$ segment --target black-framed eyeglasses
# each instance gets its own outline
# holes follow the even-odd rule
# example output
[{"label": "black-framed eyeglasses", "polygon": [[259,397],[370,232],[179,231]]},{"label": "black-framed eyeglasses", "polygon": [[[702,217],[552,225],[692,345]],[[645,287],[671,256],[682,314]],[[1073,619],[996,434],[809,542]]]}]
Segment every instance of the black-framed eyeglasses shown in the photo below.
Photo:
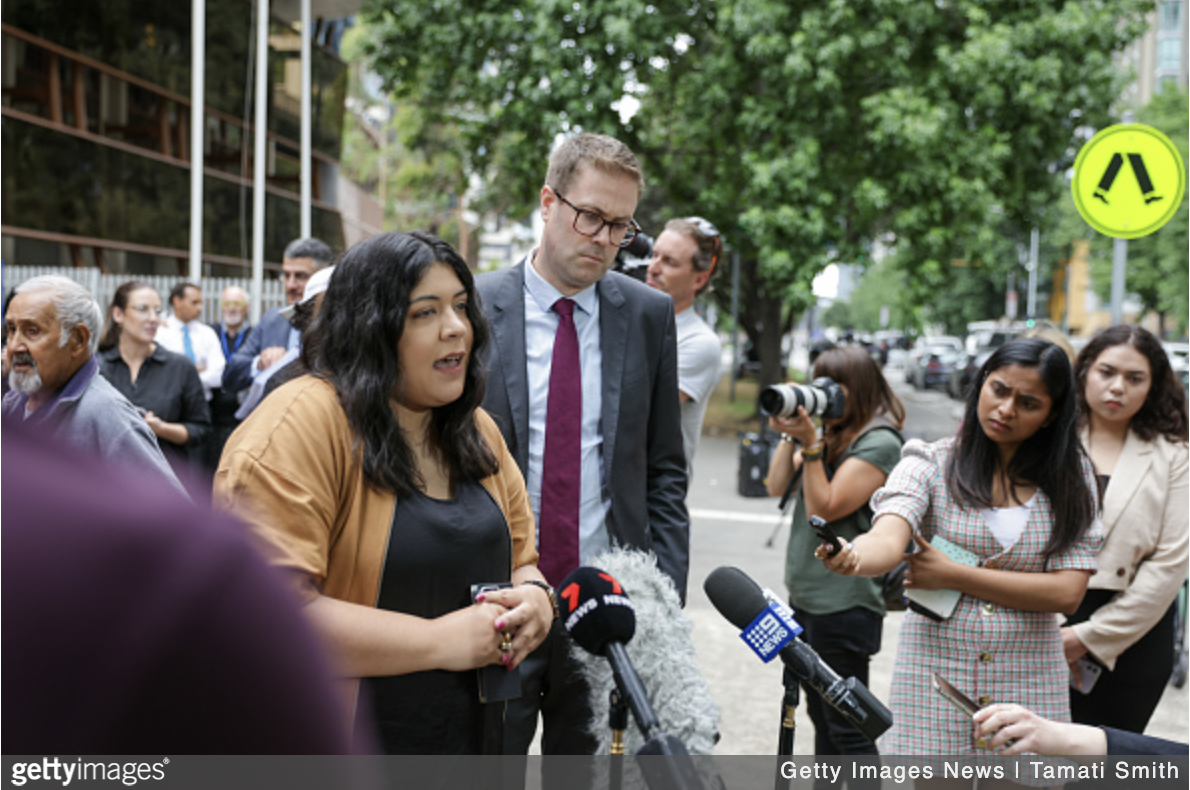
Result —
[{"label": "black-framed eyeglasses", "polygon": [[627,247],[641,230],[634,219],[627,223],[608,221],[596,212],[580,208],[572,203],[554,188],[550,186],[551,191],[564,203],[576,212],[573,226],[575,231],[582,235],[593,238],[598,236],[604,227],[608,228],[610,242],[620,247]]},{"label": "black-framed eyeglasses", "polygon": [[713,240],[713,245],[711,269],[713,271],[719,259],[722,246],[722,238],[720,233],[716,227],[710,222],[702,217],[692,216],[684,218],[684,220],[694,226],[697,231],[702,235]]}]

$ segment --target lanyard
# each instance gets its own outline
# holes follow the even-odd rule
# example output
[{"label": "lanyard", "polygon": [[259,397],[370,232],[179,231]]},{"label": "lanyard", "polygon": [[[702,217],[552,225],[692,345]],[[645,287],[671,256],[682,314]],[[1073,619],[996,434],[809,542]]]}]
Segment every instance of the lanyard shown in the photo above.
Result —
[{"label": "lanyard", "polygon": [[247,333],[247,328],[243,329],[235,336],[234,345],[229,351],[229,349],[226,331],[222,323],[220,323],[220,338],[223,352],[225,359],[230,360],[232,356],[238,349],[242,343]]}]

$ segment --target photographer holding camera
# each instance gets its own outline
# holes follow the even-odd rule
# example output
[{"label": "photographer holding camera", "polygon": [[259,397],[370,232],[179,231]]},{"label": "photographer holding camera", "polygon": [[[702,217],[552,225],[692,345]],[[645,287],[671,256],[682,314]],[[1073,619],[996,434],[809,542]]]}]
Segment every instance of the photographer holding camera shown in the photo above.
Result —
[{"label": "photographer holding camera", "polygon": [[[797,495],[786,559],[786,583],[798,622],[806,629],[802,637],[842,676],[854,676],[867,685],[870,657],[879,651],[885,603],[878,579],[838,576],[827,571],[813,556],[821,541],[809,525],[809,516],[823,517],[841,540],[850,541],[870,528],[872,512],[868,502],[900,459],[905,410],[871,356],[858,346],[841,346],[822,351],[813,365],[814,383],[809,386],[789,384],[767,388],[760,396],[761,411],[770,415],[770,426],[782,435],[770,463],[767,480],[769,495]],[[806,693],[807,710],[815,727],[815,755],[876,754],[877,747],[815,693]],[[812,419],[822,419],[821,439]]]}]

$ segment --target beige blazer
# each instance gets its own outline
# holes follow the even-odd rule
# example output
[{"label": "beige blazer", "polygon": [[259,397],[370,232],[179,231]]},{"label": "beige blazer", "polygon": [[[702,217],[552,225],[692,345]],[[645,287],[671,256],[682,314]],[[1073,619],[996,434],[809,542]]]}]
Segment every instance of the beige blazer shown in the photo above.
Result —
[{"label": "beige blazer", "polygon": [[[1109,603],[1098,609],[1089,621],[1074,626],[1075,633],[1092,654],[1111,670],[1119,656],[1148,632],[1160,620],[1177,595],[1187,575],[1189,518],[1188,511],[1188,445],[1159,437],[1147,443],[1130,430],[1104,497],[1102,517],[1105,540],[1098,558],[1098,570],[1089,583],[1088,588],[1120,591]],[[1087,444],[1085,431],[1081,438]]]}]

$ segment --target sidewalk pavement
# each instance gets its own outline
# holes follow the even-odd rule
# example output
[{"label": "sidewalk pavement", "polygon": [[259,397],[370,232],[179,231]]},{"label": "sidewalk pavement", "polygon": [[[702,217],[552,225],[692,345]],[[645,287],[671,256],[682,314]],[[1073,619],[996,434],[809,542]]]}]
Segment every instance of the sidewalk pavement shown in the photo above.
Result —
[{"label": "sidewalk pavement", "polygon": [[[693,638],[699,662],[722,714],[717,755],[770,755],[776,752],[783,689],[781,661],[764,664],[739,639],[738,630],[721,616],[707,598],[701,586],[709,573],[719,566],[735,566],[785,599],[787,592],[784,585],[784,557],[788,534],[788,520],[776,531],[778,515],[776,498],[747,498],[737,494],[738,438],[703,436],[697,451],[688,501],[692,521],[690,578],[686,613],[693,623]],[[1188,712],[1190,708],[1190,686],[1178,690],[1169,685],[1146,733],[1179,741],[1188,741]],[[869,688],[876,696],[887,704],[899,629],[903,613],[890,613],[885,620],[882,651],[873,658]],[[806,713],[804,692],[796,716],[795,754],[813,754],[813,727]],[[776,533],[771,547],[765,544]]]}]

